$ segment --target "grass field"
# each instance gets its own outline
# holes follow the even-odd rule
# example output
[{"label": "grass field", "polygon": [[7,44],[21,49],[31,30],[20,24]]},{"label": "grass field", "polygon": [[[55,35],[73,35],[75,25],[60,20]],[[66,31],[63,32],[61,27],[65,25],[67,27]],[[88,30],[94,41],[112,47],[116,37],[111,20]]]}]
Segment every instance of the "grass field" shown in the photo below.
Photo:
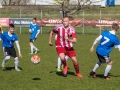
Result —
[{"label": "grass field", "polygon": [[[119,90],[120,86],[119,84],[120,82],[120,72],[119,68],[120,64],[119,60],[120,58],[120,52],[116,49],[115,48],[111,54],[111,57],[114,63],[112,69],[110,73],[111,80],[107,81],[103,79],[102,79],[105,67],[106,67],[106,64],[104,64],[97,70],[98,78],[94,79],[91,77],[89,77],[89,73],[92,69],[97,60],[97,57],[95,53],[96,52],[90,53],[89,50],[94,40],[98,35],[92,35],[86,34],[88,35],[77,34],[77,40],[78,40],[77,44],[74,45],[75,50],[76,49],[78,61],[80,65],[80,70],[84,77],[84,78],[81,79],[76,77],[75,75],[75,71],[71,60],[68,60],[69,68],[68,75],[67,77],[63,77],[60,73],[58,75],[56,72],[57,58],[57,54],[55,50],[55,46],[51,47],[48,44],[48,39],[49,35],[47,34],[40,34],[38,38],[34,44],[40,49],[40,52],[37,54],[41,57],[41,61],[40,63],[36,65],[32,64],[30,60],[31,56],[30,54],[29,56],[30,51],[29,42],[29,34],[18,34],[20,44],[21,48],[21,53],[22,51],[23,58],[19,58],[19,68],[21,68],[21,70],[22,71],[18,72],[14,70],[14,65],[13,58],[10,59],[6,64],[6,69],[3,69],[0,65],[0,90]],[[1,64],[4,57],[2,51],[2,46],[0,49],[0,58],[1,60],[0,62]],[[54,44],[54,39],[53,42]]]}]

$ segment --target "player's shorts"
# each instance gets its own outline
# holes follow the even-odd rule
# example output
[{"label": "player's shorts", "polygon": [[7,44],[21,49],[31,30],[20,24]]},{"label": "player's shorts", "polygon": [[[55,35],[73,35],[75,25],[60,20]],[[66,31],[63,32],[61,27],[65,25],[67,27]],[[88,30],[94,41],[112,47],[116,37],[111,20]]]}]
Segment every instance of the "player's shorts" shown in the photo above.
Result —
[{"label": "player's shorts", "polygon": [[70,57],[70,58],[76,56],[76,51],[72,48],[74,47],[70,48],[65,47],[66,53],[66,55]]},{"label": "player's shorts", "polygon": [[10,48],[6,47],[3,47],[3,51],[5,56],[11,56],[15,58],[16,57],[17,57],[16,51],[14,47],[8,47]]},{"label": "player's shorts", "polygon": [[100,62],[102,63],[106,63],[111,61],[110,57],[108,56],[103,56],[99,55],[96,51],[97,55],[97,56]]},{"label": "player's shorts", "polygon": [[30,42],[36,42],[34,41],[38,38],[33,38],[35,39],[30,39]]},{"label": "player's shorts", "polygon": [[66,51],[64,47],[56,47],[57,54],[60,55],[58,54],[62,53],[66,54]]}]

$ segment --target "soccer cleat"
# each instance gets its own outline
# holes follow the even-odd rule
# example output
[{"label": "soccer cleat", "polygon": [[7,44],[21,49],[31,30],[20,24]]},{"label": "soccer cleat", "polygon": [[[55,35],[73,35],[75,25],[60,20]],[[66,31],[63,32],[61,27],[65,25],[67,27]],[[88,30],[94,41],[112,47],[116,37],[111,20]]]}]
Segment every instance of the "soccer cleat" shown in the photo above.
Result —
[{"label": "soccer cleat", "polygon": [[105,81],[106,80],[110,80],[111,79],[107,76],[104,76]]},{"label": "soccer cleat", "polygon": [[94,78],[96,78],[96,73],[92,71],[93,72],[91,72],[88,74]]},{"label": "soccer cleat", "polygon": [[18,68],[14,69],[17,71],[22,71]]},{"label": "soccer cleat", "polygon": [[66,64],[63,68],[62,70],[64,75],[66,75],[68,70],[68,64],[66,62]]},{"label": "soccer cleat", "polygon": [[59,68],[57,68],[57,72],[61,72],[62,70]]},{"label": "soccer cleat", "polygon": [[82,74],[78,73],[75,75],[80,78],[83,78]]},{"label": "soccer cleat", "polygon": [[5,65],[5,61],[2,62],[2,66],[4,69]]}]

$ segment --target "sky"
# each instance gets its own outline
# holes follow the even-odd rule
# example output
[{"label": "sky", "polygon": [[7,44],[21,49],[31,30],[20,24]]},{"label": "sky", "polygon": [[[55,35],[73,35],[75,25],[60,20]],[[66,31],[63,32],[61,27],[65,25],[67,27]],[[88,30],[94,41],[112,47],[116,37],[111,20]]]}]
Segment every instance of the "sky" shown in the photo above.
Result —
[{"label": "sky", "polygon": [[[55,3],[54,0],[36,0],[36,4],[39,5],[51,5]],[[95,4],[96,5],[105,5],[106,1],[107,0],[91,0],[94,1],[103,1]],[[120,0],[114,0],[115,1],[115,5],[120,5]],[[32,3],[35,3],[35,0],[32,0]],[[77,1],[75,0],[69,0],[73,2],[73,1]],[[112,1],[112,0],[108,0],[111,1]]]}]

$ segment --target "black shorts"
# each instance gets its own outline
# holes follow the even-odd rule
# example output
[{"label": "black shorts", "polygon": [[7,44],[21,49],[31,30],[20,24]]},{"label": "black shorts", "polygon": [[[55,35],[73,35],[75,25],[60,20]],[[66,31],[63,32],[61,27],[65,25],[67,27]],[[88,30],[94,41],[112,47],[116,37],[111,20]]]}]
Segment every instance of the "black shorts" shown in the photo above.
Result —
[{"label": "black shorts", "polygon": [[16,51],[14,47],[3,47],[4,54],[7,56],[11,56],[15,58],[16,57],[17,57]]},{"label": "black shorts", "polygon": [[96,51],[97,55],[97,56],[100,62],[102,63],[106,63],[111,61],[110,57],[108,56],[103,56],[99,55]]},{"label": "black shorts", "polygon": [[33,39],[30,39],[30,42],[35,42],[35,41],[37,38]]}]

